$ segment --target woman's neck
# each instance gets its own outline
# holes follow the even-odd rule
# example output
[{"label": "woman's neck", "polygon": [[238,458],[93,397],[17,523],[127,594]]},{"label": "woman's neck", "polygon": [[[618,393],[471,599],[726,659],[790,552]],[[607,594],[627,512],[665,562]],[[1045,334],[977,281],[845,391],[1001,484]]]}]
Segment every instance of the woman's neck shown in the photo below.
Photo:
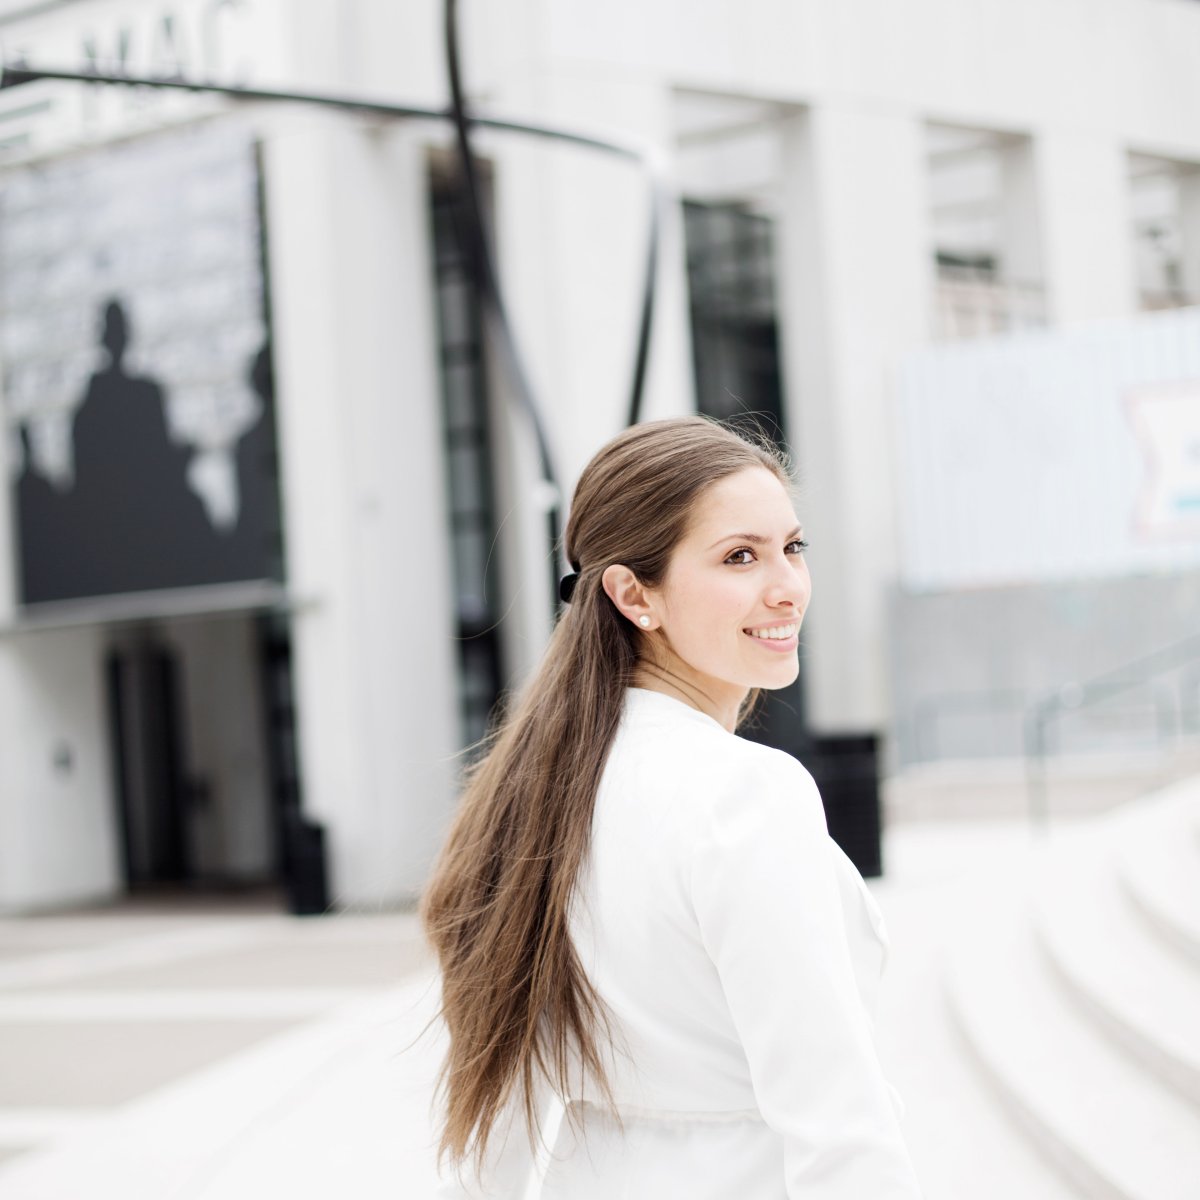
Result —
[{"label": "woman's neck", "polygon": [[749,690],[721,681],[697,680],[678,668],[665,668],[653,663],[641,662],[636,667],[633,683],[636,687],[670,696],[683,702],[717,721],[730,732],[734,732],[739,712]]}]

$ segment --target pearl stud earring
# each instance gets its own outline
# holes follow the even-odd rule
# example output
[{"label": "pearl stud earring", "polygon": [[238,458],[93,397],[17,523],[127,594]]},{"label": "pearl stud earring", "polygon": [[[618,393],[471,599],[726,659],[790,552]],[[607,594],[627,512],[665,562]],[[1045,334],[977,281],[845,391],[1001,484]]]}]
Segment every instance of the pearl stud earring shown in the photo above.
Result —
[{"label": "pearl stud earring", "polygon": [[651,621],[650,615],[642,614],[637,620],[642,628],[649,628]]}]

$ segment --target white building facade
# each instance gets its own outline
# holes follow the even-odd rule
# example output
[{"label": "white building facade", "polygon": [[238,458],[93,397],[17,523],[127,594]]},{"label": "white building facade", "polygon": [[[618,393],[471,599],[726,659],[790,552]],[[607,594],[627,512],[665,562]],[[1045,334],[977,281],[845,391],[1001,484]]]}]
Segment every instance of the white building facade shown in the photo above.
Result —
[{"label": "white building facade", "polygon": [[[19,479],[50,471],[78,400],[14,402],[15,363],[42,361],[2,329],[9,487],[0,499],[0,910],[17,911],[117,897],[136,883],[258,882],[287,872],[284,826],[298,814],[324,828],[329,902],[338,907],[401,903],[417,895],[452,810],[464,744],[478,734],[496,688],[516,687],[540,654],[552,622],[543,500],[532,433],[496,366],[455,238],[462,206],[445,124],[41,81],[0,93],[0,201],[103,154],[145,147],[149,163],[203,134],[251,145],[258,183],[262,313],[250,322],[271,364],[280,556],[273,569],[205,582],[28,602]],[[914,516],[928,496],[913,480],[906,395],[932,342],[986,334],[1053,339],[1093,320],[1133,330],[1145,309],[1187,306],[1200,292],[1200,7],[1189,0],[982,0],[968,7],[934,0],[773,0],[464,5],[468,89],[478,109],[638,141],[655,148],[678,200],[667,214],[644,417],[714,409],[748,378],[763,379],[797,463],[815,587],[804,647],[803,722],[814,737],[896,736],[911,701],[895,639],[921,625],[910,598],[1046,583],[1036,567],[984,580],[958,576]],[[578,148],[480,130],[500,274],[567,495],[584,462],[625,421],[647,222],[645,183],[633,166]],[[0,42],[34,67],[121,62],[128,70],[445,106],[440,4],[356,0],[82,0],[42,3],[0,3]],[[186,408],[166,383],[169,441],[189,454],[188,483],[216,521],[238,444],[235,389]],[[707,378],[696,232],[713,211],[766,236],[722,252],[742,286],[721,301],[738,368],[723,385]],[[1161,573],[1181,637],[1194,622],[1199,536],[1185,519],[1160,557],[1098,574]],[[182,358],[146,347],[128,377],[170,379]],[[142,300],[127,331],[131,352],[160,310]],[[1185,388],[1192,366],[1185,355],[1156,382]],[[931,629],[913,637],[932,662],[949,652]],[[2,321],[24,330],[20,298],[9,291]],[[162,301],[188,335],[190,309],[169,295]],[[99,250],[77,278],[113,269]],[[987,667],[961,686],[1001,685]],[[1179,437],[1197,427],[1184,400]]]}]

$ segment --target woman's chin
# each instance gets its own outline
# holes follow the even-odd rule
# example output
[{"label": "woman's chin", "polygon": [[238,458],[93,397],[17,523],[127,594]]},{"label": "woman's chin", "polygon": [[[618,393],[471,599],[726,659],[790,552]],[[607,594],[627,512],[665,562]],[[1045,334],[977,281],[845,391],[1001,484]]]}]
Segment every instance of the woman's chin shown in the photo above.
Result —
[{"label": "woman's chin", "polygon": [[752,685],[762,690],[778,690],[789,686],[796,681],[799,675],[799,661],[798,656],[793,655],[779,664],[777,668],[769,672],[762,672],[761,680]]}]

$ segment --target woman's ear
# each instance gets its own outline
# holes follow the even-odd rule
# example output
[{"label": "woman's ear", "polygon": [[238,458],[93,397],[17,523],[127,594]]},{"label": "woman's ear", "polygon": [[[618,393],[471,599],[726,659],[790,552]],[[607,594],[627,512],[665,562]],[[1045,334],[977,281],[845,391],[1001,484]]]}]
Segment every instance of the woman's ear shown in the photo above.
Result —
[{"label": "woman's ear", "polygon": [[618,611],[641,630],[655,628],[659,623],[647,590],[630,569],[622,564],[612,564],[605,569],[602,576],[602,586]]}]

